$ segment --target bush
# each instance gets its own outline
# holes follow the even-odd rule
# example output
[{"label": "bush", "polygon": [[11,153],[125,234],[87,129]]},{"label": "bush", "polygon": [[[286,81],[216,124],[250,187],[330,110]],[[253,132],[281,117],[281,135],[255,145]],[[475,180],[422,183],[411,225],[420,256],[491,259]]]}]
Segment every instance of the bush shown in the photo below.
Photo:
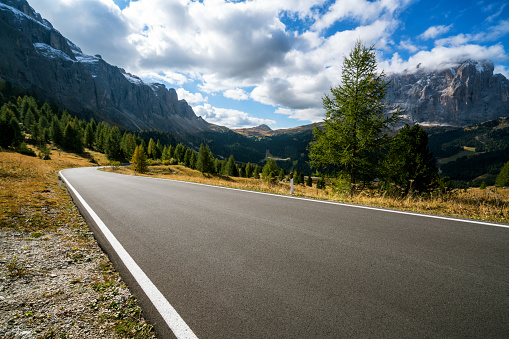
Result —
[{"label": "bush", "polygon": [[108,165],[112,167],[112,170],[118,170],[120,166],[120,162],[118,161],[110,161],[109,160]]},{"label": "bush", "polygon": [[18,153],[22,154],[35,157],[37,156],[35,152],[32,149],[28,148],[27,144],[24,142],[23,142],[15,149]]}]

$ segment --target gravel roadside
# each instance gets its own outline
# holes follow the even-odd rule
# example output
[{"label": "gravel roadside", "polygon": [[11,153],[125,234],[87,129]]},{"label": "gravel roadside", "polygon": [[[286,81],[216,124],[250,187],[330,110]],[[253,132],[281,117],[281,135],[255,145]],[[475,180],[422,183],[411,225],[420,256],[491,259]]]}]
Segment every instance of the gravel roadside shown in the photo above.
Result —
[{"label": "gravel roadside", "polygon": [[87,225],[73,204],[69,204],[65,210],[55,213],[67,213],[68,223],[42,231],[30,232],[12,229],[0,229],[0,338],[155,338],[152,326],[146,323],[142,316],[140,307],[136,304],[136,300],[113,267],[107,257],[97,244]]}]

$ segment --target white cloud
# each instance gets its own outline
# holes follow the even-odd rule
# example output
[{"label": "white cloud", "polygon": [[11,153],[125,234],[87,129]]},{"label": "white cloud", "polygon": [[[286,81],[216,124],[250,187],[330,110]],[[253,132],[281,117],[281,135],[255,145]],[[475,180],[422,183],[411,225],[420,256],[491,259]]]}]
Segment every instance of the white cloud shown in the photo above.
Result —
[{"label": "white cloud", "polygon": [[223,95],[224,97],[236,100],[248,100],[249,98],[248,94],[243,90],[239,88],[234,88],[236,89],[230,89],[223,92]]},{"label": "white cloud", "polygon": [[363,24],[368,23],[371,21],[377,20],[383,16],[392,16],[396,10],[404,8],[411,1],[405,0],[380,0],[376,1],[358,0],[343,0],[334,2],[330,7],[326,14],[321,17],[315,17],[316,21],[312,28],[318,31],[328,28],[338,21],[354,18]]},{"label": "white cloud", "polygon": [[325,113],[323,109],[315,108],[295,110],[286,108],[279,107],[275,111],[276,114],[280,114],[287,115],[289,118],[304,121],[319,122],[323,120],[325,116]]},{"label": "white cloud", "polygon": [[494,74],[501,74],[505,76],[505,77],[509,79],[509,67],[508,67],[501,65],[497,65],[494,70]]},{"label": "white cloud", "polygon": [[147,72],[142,71],[138,72],[139,76],[149,82],[165,82],[170,84],[179,86],[189,81],[188,77],[180,73],[168,71],[169,72],[161,72],[157,73],[151,71]]},{"label": "white cloud", "polygon": [[245,128],[257,126],[261,124],[272,125],[276,123],[274,120],[257,118],[249,115],[248,113],[232,109],[218,108],[206,103],[207,104],[193,107],[196,114],[209,122],[231,128]]},{"label": "white cloud", "polygon": [[448,47],[442,46],[438,46],[429,51],[421,51],[413,55],[406,61],[402,60],[399,54],[395,53],[391,59],[383,61],[378,65],[388,73],[395,72],[401,72],[405,71],[412,72],[416,71],[416,66],[420,64],[420,69],[439,70],[455,66],[461,62],[470,59],[478,60],[483,59],[489,59],[494,61],[501,60],[506,60],[508,57],[503,46],[499,44],[487,47],[478,45],[469,44],[465,45]]},{"label": "white cloud", "polygon": [[450,31],[450,30],[453,26],[452,24],[447,26],[443,25],[433,26],[429,27],[426,31],[419,36],[421,38],[425,40],[430,39],[434,39],[439,36],[445,34]]},{"label": "white cloud", "polygon": [[194,105],[200,103],[206,102],[208,101],[208,97],[203,98],[205,97],[200,93],[192,93],[182,88],[178,88],[176,91],[179,98],[179,99],[183,99],[187,101],[190,105]]},{"label": "white cloud", "polygon": [[129,24],[125,19],[119,9],[112,0],[89,0],[85,1],[73,0],[30,0],[30,5],[46,19],[50,21],[55,28],[63,33],[64,36],[75,43],[86,53],[91,55],[100,54],[106,61],[127,69],[129,71],[133,70],[128,67],[136,55],[136,49],[127,40],[126,32],[129,32]]},{"label": "white cloud", "polygon": [[415,53],[421,49],[421,48],[413,44],[410,39],[406,39],[401,41],[398,47],[401,49],[403,49],[408,51],[411,53]]}]

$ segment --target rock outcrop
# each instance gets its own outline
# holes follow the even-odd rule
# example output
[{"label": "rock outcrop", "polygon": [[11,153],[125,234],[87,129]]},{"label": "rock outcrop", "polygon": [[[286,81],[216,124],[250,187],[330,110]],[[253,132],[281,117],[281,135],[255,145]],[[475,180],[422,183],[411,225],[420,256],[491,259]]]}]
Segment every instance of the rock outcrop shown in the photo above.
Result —
[{"label": "rock outcrop", "polygon": [[493,74],[494,66],[492,62],[487,60],[477,61],[468,60],[455,67],[431,72],[417,68],[415,70],[389,76],[390,82],[386,98],[392,107],[399,106],[404,116],[405,122],[438,125],[466,126],[498,118],[509,114],[509,81],[502,74]]},{"label": "rock outcrop", "polygon": [[85,55],[80,48],[64,37],[36,12],[30,6],[25,0],[0,0],[0,77],[4,82],[8,81],[24,90],[32,91],[41,99],[57,103],[61,107],[86,117],[93,116],[128,129],[152,129],[165,130],[181,135],[197,133],[210,130],[213,126],[197,116],[185,100],[179,100],[175,89],[166,89],[164,85],[144,82],[139,78],[105,62],[99,55],[93,56]]}]

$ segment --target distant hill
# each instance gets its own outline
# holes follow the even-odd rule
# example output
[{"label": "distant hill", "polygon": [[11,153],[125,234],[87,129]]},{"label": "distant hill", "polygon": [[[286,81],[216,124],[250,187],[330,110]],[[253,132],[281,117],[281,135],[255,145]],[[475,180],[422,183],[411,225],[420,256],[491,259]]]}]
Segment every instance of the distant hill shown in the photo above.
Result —
[{"label": "distant hill", "polygon": [[470,184],[477,187],[484,181],[488,185],[493,185],[496,177],[502,167],[509,159],[509,117],[502,117],[497,119],[463,128],[445,127],[430,127],[426,128],[429,135],[429,145],[430,149],[438,160],[439,166],[443,176],[447,176],[460,185]]}]

